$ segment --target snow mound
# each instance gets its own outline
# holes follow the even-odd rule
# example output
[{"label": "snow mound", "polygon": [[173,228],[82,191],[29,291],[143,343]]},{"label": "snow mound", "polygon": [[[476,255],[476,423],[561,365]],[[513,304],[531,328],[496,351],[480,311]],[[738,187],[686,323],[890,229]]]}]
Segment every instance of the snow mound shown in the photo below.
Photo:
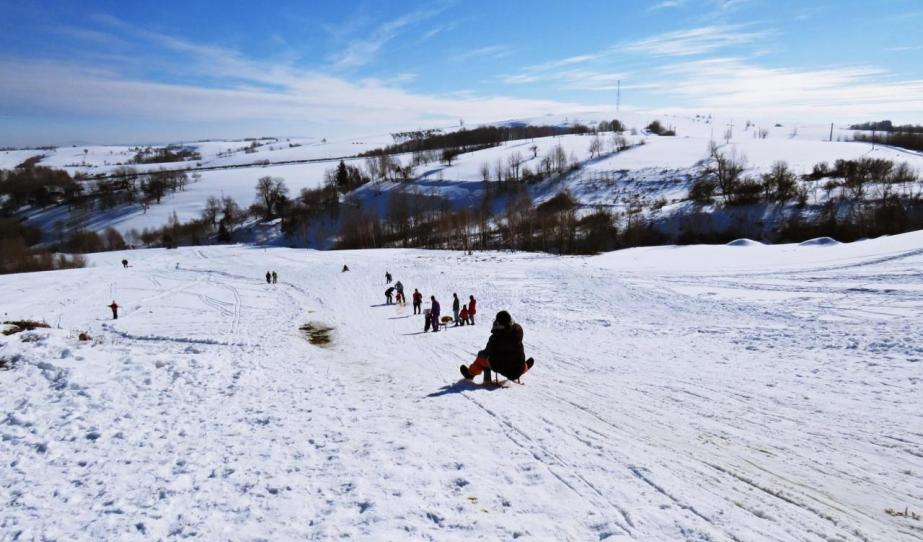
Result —
[{"label": "snow mound", "polygon": [[764,244],[760,242],[745,238],[740,238],[742,239],[737,239],[726,244],[726,246],[736,247],[759,246],[764,246]]},{"label": "snow mound", "polygon": [[830,237],[818,237],[820,238],[811,239],[803,242],[798,245],[800,246],[829,246],[838,245],[841,243]]}]

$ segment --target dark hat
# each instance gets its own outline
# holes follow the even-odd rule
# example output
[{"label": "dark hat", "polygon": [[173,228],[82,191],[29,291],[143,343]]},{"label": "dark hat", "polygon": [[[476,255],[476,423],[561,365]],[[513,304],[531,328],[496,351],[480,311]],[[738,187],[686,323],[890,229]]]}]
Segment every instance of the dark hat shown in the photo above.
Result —
[{"label": "dark hat", "polygon": [[497,323],[506,326],[512,325],[512,318],[510,314],[506,311],[499,311],[497,314],[495,319]]}]

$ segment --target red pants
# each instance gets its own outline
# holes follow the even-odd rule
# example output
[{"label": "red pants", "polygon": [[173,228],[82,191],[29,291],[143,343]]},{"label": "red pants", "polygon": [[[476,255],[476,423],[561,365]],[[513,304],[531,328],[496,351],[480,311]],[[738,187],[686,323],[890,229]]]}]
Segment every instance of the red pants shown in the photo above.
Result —
[{"label": "red pants", "polygon": [[[488,358],[481,355],[479,355],[476,359],[468,368],[471,375],[476,376],[482,373],[484,370],[491,369],[491,366]],[[523,368],[523,375],[528,371],[528,366],[524,363]]]}]

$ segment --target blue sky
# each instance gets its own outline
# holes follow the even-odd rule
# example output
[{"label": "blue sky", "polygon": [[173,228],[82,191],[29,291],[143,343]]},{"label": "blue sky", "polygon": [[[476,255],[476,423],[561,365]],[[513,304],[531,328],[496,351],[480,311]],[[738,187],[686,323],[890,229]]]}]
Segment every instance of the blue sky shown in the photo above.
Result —
[{"label": "blue sky", "polygon": [[264,135],[335,137],[381,133],[395,130],[538,116],[614,109],[616,81],[621,81],[623,108],[656,112],[731,114],[751,117],[845,122],[889,118],[898,122],[923,122],[923,0],[836,1],[742,0],[563,1],[305,2],[91,1],[0,2],[0,145],[53,144],[72,142],[148,142]]}]

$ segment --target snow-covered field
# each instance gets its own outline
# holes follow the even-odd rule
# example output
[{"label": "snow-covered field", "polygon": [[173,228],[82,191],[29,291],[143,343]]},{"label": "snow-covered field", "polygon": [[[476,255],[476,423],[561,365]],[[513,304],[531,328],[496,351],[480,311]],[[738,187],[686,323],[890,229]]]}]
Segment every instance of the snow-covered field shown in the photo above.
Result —
[{"label": "snow-covered field", "polygon": [[[460,155],[450,167],[438,162],[417,167],[411,182],[385,183],[363,189],[361,195],[376,194],[380,190],[412,190],[448,198],[456,207],[477,205],[483,195],[481,167],[488,164],[494,181],[497,164],[507,165],[511,156],[520,155],[522,168],[538,171],[542,159],[558,144],[583,167],[579,171],[530,187],[537,204],[567,188],[584,206],[605,205],[618,211],[626,209],[631,198],[664,199],[669,203],[685,200],[692,180],[708,157],[709,142],[716,141],[724,153],[733,153],[746,161],[748,175],[756,176],[768,170],[777,161],[786,161],[797,174],[809,172],[815,164],[843,159],[877,158],[907,163],[918,172],[923,172],[923,154],[849,140],[854,132],[839,126],[834,132],[834,141],[829,141],[829,126],[788,123],[778,127],[770,122],[756,122],[748,127],[746,119],[713,119],[634,113],[608,112],[577,119],[558,116],[524,119],[526,123],[564,125],[575,122],[590,124],[618,116],[628,128],[624,135],[630,144],[644,143],[619,153],[592,158],[589,151],[592,135],[571,135],[512,141],[500,146]],[[392,143],[387,133],[326,142],[310,138],[263,140],[254,153],[244,153],[247,141],[213,141],[189,143],[203,155],[201,161],[133,166],[138,169],[214,167],[197,173],[202,177],[184,191],[171,194],[145,212],[140,205],[85,217],[71,217],[66,207],[39,211],[29,215],[30,222],[50,232],[57,221],[68,223],[71,218],[84,227],[99,231],[111,226],[123,231],[164,226],[174,211],[182,222],[199,217],[209,196],[232,196],[244,209],[254,202],[256,180],[265,175],[283,178],[294,197],[301,189],[322,186],[325,171],[336,167],[339,158]],[[128,146],[92,146],[88,147],[62,147],[54,150],[0,151],[0,168],[11,168],[33,155],[46,154],[39,164],[92,174],[110,172],[133,155]],[[660,137],[644,133],[644,128],[654,119],[677,130],[677,137]],[[607,152],[611,146],[611,132],[601,136]],[[724,129],[733,124],[733,134],[725,144]],[[400,155],[395,158],[404,164],[410,163],[410,155]],[[346,160],[352,165],[363,167],[364,159]],[[761,130],[767,130],[766,140],[753,137]],[[322,162],[286,163],[300,160],[327,160]],[[532,146],[537,146],[537,156],[533,157]],[[264,163],[253,167],[235,167]]]},{"label": "snow-covered field", "polygon": [[[43,318],[53,327],[0,338],[0,356],[14,367],[0,373],[0,539],[11,540],[273,539],[508,540],[910,541],[923,539],[923,522],[885,514],[885,508],[923,512],[923,232],[845,245],[684,247],[634,249],[591,257],[422,251],[320,252],[238,246],[95,254],[88,269],[0,277],[3,319]],[[520,384],[494,389],[459,381],[458,368],[486,343],[491,315],[506,308],[525,328],[526,352],[538,361]],[[423,335],[422,322],[408,307],[382,306],[386,269],[407,286],[438,297],[447,313],[453,291],[480,301],[477,325]],[[331,345],[311,346],[297,330],[306,321],[333,327]],[[123,308],[118,321],[109,320],[107,306],[114,298]],[[280,284],[267,286],[262,276],[269,269],[279,271]],[[94,340],[79,343],[77,332],[86,330]]]}]

